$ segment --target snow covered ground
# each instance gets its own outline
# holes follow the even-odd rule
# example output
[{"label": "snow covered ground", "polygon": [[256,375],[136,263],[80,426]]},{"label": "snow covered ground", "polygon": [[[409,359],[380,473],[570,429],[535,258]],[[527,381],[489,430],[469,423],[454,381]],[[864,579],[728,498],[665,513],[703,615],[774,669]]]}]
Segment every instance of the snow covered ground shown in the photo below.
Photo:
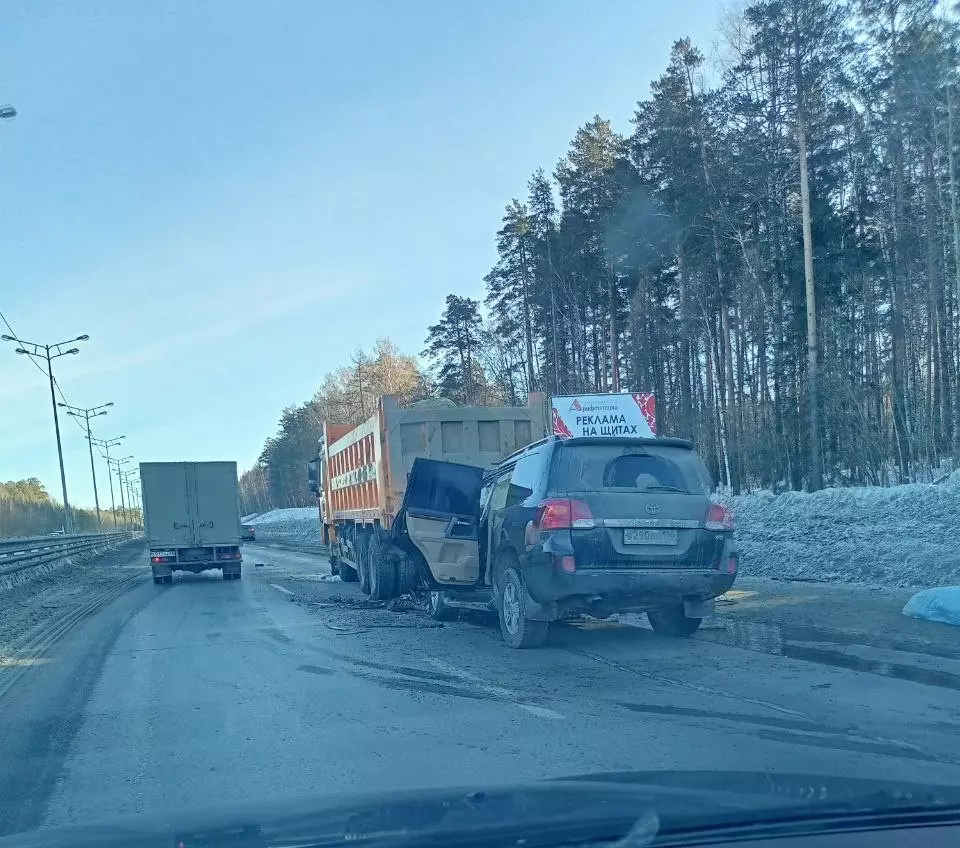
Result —
[{"label": "snow covered ground", "polygon": [[732,498],[743,571],[745,575],[818,581],[855,583],[880,587],[928,587],[960,584],[960,472],[955,472],[943,484],[910,484],[886,488],[864,487],[826,489],[816,493],[789,492],[776,496],[766,492]]},{"label": "snow covered ground", "polygon": [[319,544],[321,540],[318,508],[314,507],[276,509],[243,522],[254,526],[257,539],[264,541],[286,541],[290,542]]},{"label": "snow covered ground", "polygon": [[[861,487],[824,490],[816,493],[790,492],[779,495],[763,492],[728,499],[735,512],[742,575],[812,581],[850,583],[889,588],[904,588],[960,585],[960,472],[956,472],[943,484],[911,484],[887,488]],[[319,544],[320,530],[316,507],[273,510],[244,522],[255,525],[258,539]]]}]

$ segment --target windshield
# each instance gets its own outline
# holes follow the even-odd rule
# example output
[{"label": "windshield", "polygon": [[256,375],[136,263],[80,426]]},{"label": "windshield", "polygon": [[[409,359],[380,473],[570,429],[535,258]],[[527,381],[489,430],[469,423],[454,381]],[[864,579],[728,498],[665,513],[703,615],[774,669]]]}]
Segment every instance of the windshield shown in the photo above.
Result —
[{"label": "windshield", "polygon": [[314,834],[265,823],[305,805],[344,813],[333,840],[431,842],[421,828],[496,825],[513,848],[646,843],[649,831],[625,832],[619,811],[639,809],[635,822],[702,821],[723,811],[750,825],[781,803],[807,812],[839,798],[875,809],[954,798],[960,772],[960,0],[2,0],[0,63],[0,839],[24,832],[57,842],[61,828],[124,818],[158,821],[170,848],[220,848],[218,840],[311,846]]}]

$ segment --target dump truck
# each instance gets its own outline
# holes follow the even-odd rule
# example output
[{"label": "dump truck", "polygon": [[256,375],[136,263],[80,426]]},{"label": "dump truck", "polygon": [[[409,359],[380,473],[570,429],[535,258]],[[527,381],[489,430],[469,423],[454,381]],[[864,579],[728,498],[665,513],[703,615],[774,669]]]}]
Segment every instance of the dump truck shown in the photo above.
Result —
[{"label": "dump truck", "polygon": [[240,580],[242,563],[239,492],[236,463],[227,461],[204,462],[140,462],[144,520],[154,584],[172,584],[174,571],[200,572],[220,568],[224,580]]},{"label": "dump truck", "polygon": [[418,457],[481,467],[491,466],[505,456],[547,435],[548,403],[544,394],[530,393],[527,406],[487,407],[462,407],[428,400],[403,408],[393,396],[379,397],[375,414],[356,428],[325,424],[316,458],[310,463],[308,478],[318,501],[323,539],[330,547],[332,569],[345,581],[359,581],[362,590],[378,600],[386,600],[407,592],[433,588],[432,578],[424,564],[394,543],[394,522],[402,506],[410,473]]}]

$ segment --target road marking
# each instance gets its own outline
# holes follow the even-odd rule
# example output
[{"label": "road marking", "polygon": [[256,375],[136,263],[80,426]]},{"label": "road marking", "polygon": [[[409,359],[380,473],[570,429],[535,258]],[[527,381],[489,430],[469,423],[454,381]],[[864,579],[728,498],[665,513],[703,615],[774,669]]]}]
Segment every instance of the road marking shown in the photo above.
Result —
[{"label": "road marking", "polygon": [[717,696],[752,704],[785,714],[805,718],[809,717],[807,713],[784,707],[762,699],[738,695],[732,692],[703,685],[674,679],[652,672],[643,671],[637,668],[624,665],[612,659],[580,649],[570,648],[569,652],[581,655],[601,664],[615,668],[623,672],[671,686],[683,688],[713,697]]},{"label": "road marking", "polygon": [[477,689],[498,698],[516,702],[519,701],[519,695],[511,690],[501,687],[488,684],[484,682],[479,678],[467,672],[438,659],[430,658],[429,662],[446,673],[470,683]]},{"label": "road marking", "polygon": [[548,708],[520,702],[520,696],[511,690],[486,683],[479,678],[462,669],[437,659],[429,658],[429,662],[442,671],[469,684],[475,689],[490,695],[500,700],[509,702],[520,709],[540,718],[555,720],[566,720],[565,715]]},{"label": "road marking", "polygon": [[545,718],[555,720],[563,720],[567,719],[564,715],[551,709],[529,704],[516,704],[519,708],[531,714],[541,718]]},{"label": "road marking", "polygon": [[269,585],[274,588],[283,593],[292,596],[296,594],[287,588],[274,583],[270,583]]}]

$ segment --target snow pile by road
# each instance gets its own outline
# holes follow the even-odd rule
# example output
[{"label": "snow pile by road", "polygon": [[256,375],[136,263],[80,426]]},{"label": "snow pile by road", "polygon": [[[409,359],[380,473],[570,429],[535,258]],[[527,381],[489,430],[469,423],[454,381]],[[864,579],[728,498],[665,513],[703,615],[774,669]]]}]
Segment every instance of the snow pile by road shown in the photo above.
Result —
[{"label": "snow pile by road", "polygon": [[321,539],[320,532],[319,513],[316,507],[276,509],[253,518],[245,522],[253,526],[258,540],[267,541],[284,541],[308,544],[320,544]]},{"label": "snow pile by road", "polygon": [[[798,580],[853,583],[881,587],[915,588],[960,585],[960,470],[942,484],[910,484],[891,487],[859,487],[826,489],[815,493],[789,492],[776,496],[766,491],[728,499],[735,512],[742,575]],[[244,522],[254,525],[258,540],[320,544],[319,512],[313,507],[272,510]]]},{"label": "snow pile by road", "polygon": [[742,575],[817,581],[857,583],[881,587],[925,587],[960,583],[960,470],[942,484],[909,484],[886,488],[862,487],[827,489],[814,493],[790,492],[775,496],[768,491],[729,499],[735,512]]}]

